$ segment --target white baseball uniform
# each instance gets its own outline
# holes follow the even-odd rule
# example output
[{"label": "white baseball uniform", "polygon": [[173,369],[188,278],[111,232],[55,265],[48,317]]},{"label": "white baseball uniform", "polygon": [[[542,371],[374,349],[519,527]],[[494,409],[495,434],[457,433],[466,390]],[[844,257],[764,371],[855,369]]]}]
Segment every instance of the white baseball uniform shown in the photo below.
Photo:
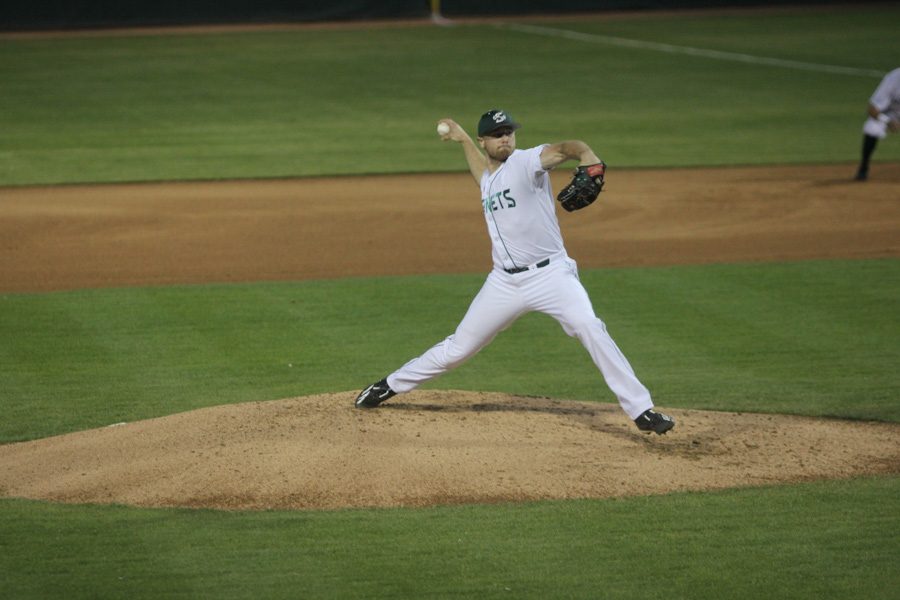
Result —
[{"label": "white baseball uniform", "polygon": [[463,363],[522,315],[534,311],[546,313],[558,321],[568,335],[575,337],[583,344],[628,416],[634,420],[653,405],[649,391],[637,378],[628,362],[607,332],[605,325],[595,314],[587,292],[579,281],[576,262],[567,256],[556,215],[549,173],[541,165],[542,145],[526,150],[515,150],[493,174],[486,169],[481,179],[482,205],[492,245],[493,268],[454,333],[388,376],[387,383],[397,393],[407,392]]},{"label": "white baseball uniform", "polygon": [[[896,68],[887,74],[876,89],[869,101],[873,106],[892,120],[900,120],[900,68]],[[863,130],[865,134],[881,139],[886,138],[888,127],[886,122],[869,116],[864,125]]]}]

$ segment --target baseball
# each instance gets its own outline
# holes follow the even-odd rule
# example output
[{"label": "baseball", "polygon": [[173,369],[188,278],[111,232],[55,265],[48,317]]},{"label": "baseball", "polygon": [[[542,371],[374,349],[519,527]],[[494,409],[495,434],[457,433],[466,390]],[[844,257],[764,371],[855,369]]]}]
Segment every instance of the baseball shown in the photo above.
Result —
[{"label": "baseball", "polygon": [[450,128],[448,124],[442,122],[437,125],[437,133],[440,135],[446,135],[450,132]]}]

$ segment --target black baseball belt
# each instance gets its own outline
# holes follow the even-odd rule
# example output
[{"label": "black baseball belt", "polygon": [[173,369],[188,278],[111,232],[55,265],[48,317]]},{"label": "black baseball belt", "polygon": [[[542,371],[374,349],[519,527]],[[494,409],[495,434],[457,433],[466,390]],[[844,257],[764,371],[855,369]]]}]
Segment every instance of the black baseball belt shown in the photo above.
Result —
[{"label": "black baseball belt", "polygon": [[[504,269],[507,273],[511,274],[515,274],[527,271],[531,269],[530,265],[525,267],[518,267],[514,268]],[[548,266],[550,262],[550,257],[535,264],[533,268],[542,268]]]}]

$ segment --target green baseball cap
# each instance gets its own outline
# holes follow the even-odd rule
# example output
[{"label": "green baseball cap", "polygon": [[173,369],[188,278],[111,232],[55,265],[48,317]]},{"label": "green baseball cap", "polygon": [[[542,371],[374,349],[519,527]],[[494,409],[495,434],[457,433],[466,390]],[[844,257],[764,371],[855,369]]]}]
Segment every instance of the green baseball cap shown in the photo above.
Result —
[{"label": "green baseball cap", "polygon": [[521,127],[512,117],[508,112],[498,109],[492,109],[481,116],[478,125],[478,137],[483,137],[495,130],[506,127],[515,130]]}]

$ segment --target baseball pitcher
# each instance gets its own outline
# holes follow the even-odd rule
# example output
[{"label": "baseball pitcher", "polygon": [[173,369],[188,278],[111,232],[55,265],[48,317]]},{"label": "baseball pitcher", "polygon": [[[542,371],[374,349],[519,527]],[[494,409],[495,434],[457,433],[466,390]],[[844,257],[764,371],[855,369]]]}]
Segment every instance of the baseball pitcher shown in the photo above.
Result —
[{"label": "baseball pitcher", "polygon": [[584,209],[596,199],[604,185],[605,165],[583,141],[572,140],[520,150],[516,149],[516,131],[521,126],[504,110],[489,110],[477,122],[477,145],[457,122],[442,118],[437,127],[442,140],[460,143],[471,173],[481,189],[481,206],[492,245],[493,268],[454,333],[381,380],[365,388],[356,399],[357,408],[373,408],[397,394],[408,392],[465,362],[523,314],[534,311],[544,312],[558,321],[566,333],[580,340],[625,412],[641,431],[664,434],[676,425],[671,418],[654,410],[650,395],[595,313],[587,293],[579,280],[576,263],[567,255],[556,215],[549,170],[569,160],[580,161],[572,181],[559,193],[557,200],[566,211]]}]

